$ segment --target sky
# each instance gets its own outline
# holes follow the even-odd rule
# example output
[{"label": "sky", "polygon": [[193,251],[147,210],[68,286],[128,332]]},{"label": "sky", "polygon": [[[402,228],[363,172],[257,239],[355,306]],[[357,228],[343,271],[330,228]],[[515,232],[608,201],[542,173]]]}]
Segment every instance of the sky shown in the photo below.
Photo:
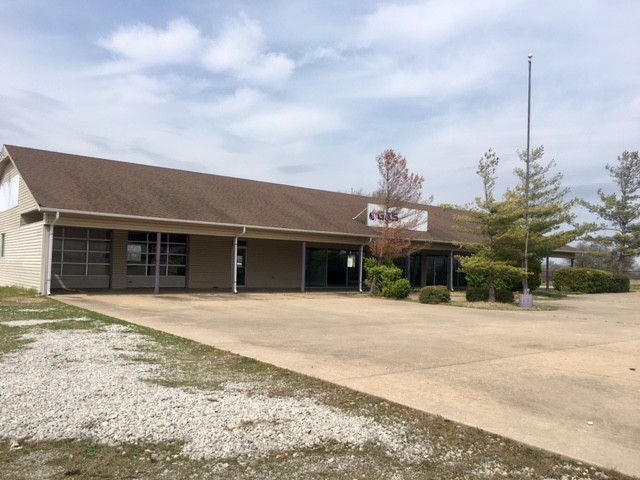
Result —
[{"label": "sky", "polygon": [[409,170],[425,177],[424,196],[434,195],[433,204],[466,204],[482,193],[476,170],[479,158],[491,147],[500,157],[498,193],[515,182],[512,170],[521,165],[516,152],[526,150],[527,118],[528,54],[532,54],[531,146],[545,145],[545,160],[554,160],[573,196],[594,200],[598,189],[616,191],[604,167],[625,150],[640,150],[640,2],[636,0],[448,0],[398,1],[182,0],[3,0],[0,4],[0,143],[183,169],[333,191],[375,191],[378,179],[375,157],[390,147],[407,158]]}]

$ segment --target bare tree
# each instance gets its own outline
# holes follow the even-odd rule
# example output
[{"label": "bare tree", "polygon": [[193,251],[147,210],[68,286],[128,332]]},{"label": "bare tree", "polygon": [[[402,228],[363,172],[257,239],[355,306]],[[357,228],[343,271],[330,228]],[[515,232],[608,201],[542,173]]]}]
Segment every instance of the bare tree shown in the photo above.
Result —
[{"label": "bare tree", "polygon": [[397,258],[410,254],[413,249],[412,236],[412,231],[418,228],[422,218],[416,215],[411,214],[407,208],[422,202],[422,185],[425,179],[420,175],[409,172],[406,158],[393,150],[389,148],[376,157],[380,178],[375,197],[379,199],[381,210],[378,218],[381,222],[377,237],[372,241],[371,248],[372,253],[380,261]]}]

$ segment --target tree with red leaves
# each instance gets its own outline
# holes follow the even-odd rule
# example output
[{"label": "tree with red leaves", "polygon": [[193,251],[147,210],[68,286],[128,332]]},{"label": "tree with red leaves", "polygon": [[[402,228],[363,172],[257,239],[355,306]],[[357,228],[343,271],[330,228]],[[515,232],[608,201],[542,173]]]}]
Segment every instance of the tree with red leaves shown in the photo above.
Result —
[{"label": "tree with red leaves", "polygon": [[411,231],[417,229],[423,220],[419,217],[414,215],[409,215],[402,208],[421,203],[422,199],[422,185],[425,177],[409,172],[406,158],[393,150],[389,148],[377,156],[376,160],[380,176],[378,189],[374,195],[379,199],[383,212],[383,225],[378,228],[379,232],[370,247],[373,255],[378,259],[379,263],[408,255],[415,249],[411,240]]}]

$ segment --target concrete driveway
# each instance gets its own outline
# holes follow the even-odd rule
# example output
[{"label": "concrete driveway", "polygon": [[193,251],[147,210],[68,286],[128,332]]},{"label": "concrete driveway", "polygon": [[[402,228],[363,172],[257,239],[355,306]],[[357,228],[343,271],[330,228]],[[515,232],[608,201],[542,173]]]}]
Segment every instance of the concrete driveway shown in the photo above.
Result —
[{"label": "concrete driveway", "polygon": [[155,295],[109,294],[67,294],[56,297],[61,301],[191,339],[378,396],[543,448],[640,477],[640,291],[627,294],[608,294],[573,297],[551,303],[559,308],[554,311],[492,311],[446,306],[432,306],[351,295],[327,294],[168,294]]}]

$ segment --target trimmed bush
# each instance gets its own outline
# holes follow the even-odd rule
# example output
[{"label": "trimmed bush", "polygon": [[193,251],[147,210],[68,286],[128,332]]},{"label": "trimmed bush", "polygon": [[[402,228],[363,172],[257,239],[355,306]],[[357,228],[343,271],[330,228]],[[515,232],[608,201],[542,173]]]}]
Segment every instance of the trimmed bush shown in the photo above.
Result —
[{"label": "trimmed bush", "polygon": [[[515,299],[513,291],[509,290],[496,290],[495,294],[495,298],[496,302],[503,303],[512,303],[516,300]],[[488,291],[487,293],[487,298],[488,296]]]},{"label": "trimmed bush", "polygon": [[400,278],[402,279],[396,280],[383,289],[383,296],[392,298],[397,299],[403,299],[407,297],[411,291],[411,284],[409,280],[405,278]]},{"label": "trimmed bush", "polygon": [[[534,258],[529,260],[528,270],[530,274],[528,281],[528,285],[531,292],[539,288],[541,284],[542,260]],[[519,277],[503,277],[497,276],[494,281],[496,290],[509,290],[513,292],[522,291],[522,279]],[[478,287],[488,287],[486,275],[476,273],[475,275],[467,274],[466,279],[469,286]]]},{"label": "trimmed bush", "polygon": [[613,292],[620,293],[629,292],[630,288],[631,280],[629,276],[617,272],[613,273],[613,277],[611,283],[612,288],[614,289]]},{"label": "trimmed bush", "polygon": [[392,296],[390,295],[385,295],[385,291],[389,289],[395,282],[402,279],[402,270],[389,261],[379,265],[377,258],[370,258],[365,260],[364,268],[367,273],[367,277],[365,280],[365,285],[371,289],[371,293],[375,295]]},{"label": "trimmed bush", "polygon": [[[484,301],[485,302],[489,300],[489,289],[482,287],[468,287],[465,294],[467,301],[472,302]],[[513,303],[515,299],[513,294],[510,290],[502,289],[496,289],[495,294],[495,298],[496,302],[505,303]]]},{"label": "trimmed bush", "polygon": [[566,268],[554,272],[553,285],[556,290],[567,292],[592,293],[607,293],[629,292],[630,288],[630,278],[622,274],[587,268]]},{"label": "trimmed bush", "polygon": [[421,289],[419,295],[419,302],[426,304],[435,304],[446,303],[450,302],[451,297],[450,292],[447,287],[443,286],[428,286]]},{"label": "trimmed bush", "polygon": [[488,301],[489,293],[488,289],[483,287],[468,287],[465,293],[466,300],[470,302]]}]

